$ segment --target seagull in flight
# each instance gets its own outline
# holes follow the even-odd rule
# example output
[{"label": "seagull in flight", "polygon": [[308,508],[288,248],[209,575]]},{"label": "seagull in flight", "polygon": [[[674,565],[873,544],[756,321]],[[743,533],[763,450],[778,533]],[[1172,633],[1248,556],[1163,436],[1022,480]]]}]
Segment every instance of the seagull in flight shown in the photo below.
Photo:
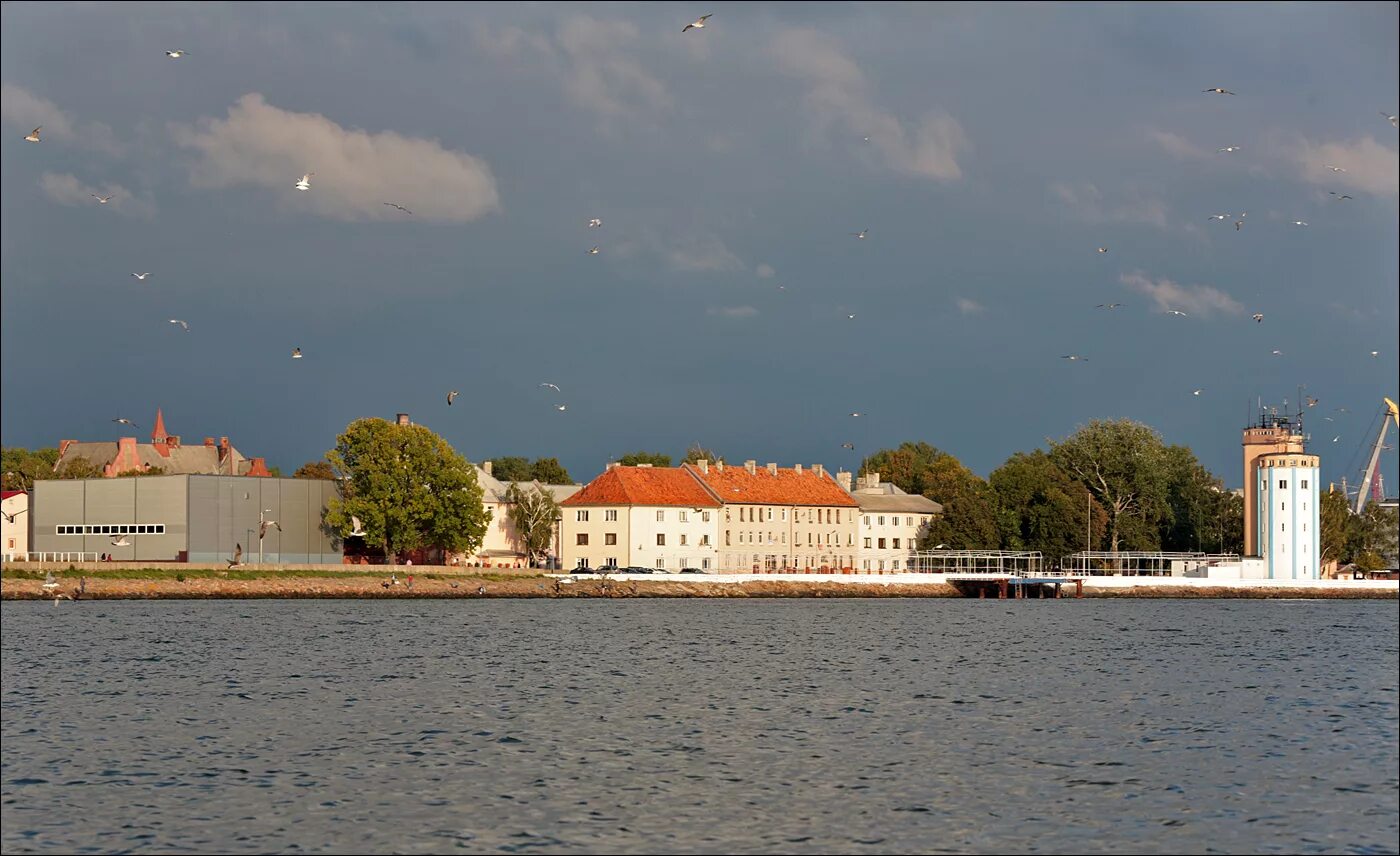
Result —
[{"label": "seagull in flight", "polygon": [[41,142],[40,136],[41,126],[35,128],[31,133],[24,138],[25,141],[36,143]]},{"label": "seagull in flight", "polygon": [[1306,227],[1309,225],[1306,221],[1296,220],[1292,221],[1293,225],[1302,227]]},{"label": "seagull in flight", "polygon": [[600,218],[591,218],[587,224],[589,228],[598,228],[602,226],[603,222]]},{"label": "seagull in flight", "polygon": [[1062,355],[1062,359],[1073,361],[1087,361],[1087,357],[1075,354],[1069,355]]},{"label": "seagull in flight", "polygon": [[111,420],[112,422],[124,424],[136,430],[142,430],[140,426],[125,418],[116,418]]},{"label": "seagull in flight", "polygon": [[1375,350],[1371,350],[1370,354],[1373,358],[1378,356],[1379,352]]},{"label": "seagull in flight", "polygon": [[1200,396],[1201,394],[1204,390],[1202,389],[1196,389],[1192,391],[1193,396]]},{"label": "seagull in flight", "polygon": [[1243,147],[1236,145],[1224,147],[1217,149],[1217,152],[1224,153],[1231,153],[1239,151]]},{"label": "seagull in flight", "polygon": [[1380,111],[1380,115],[1384,116],[1391,123],[1393,127],[1400,127],[1400,125],[1397,125],[1397,119],[1400,118],[1393,114],[1389,114],[1384,111]]},{"label": "seagull in flight", "polygon": [[848,314],[847,317],[849,320],[853,320],[857,317],[856,316],[855,314]]},{"label": "seagull in flight", "polygon": [[261,522],[259,530],[259,539],[262,540],[265,536],[269,528],[275,528],[280,532],[282,531],[279,523],[274,520],[268,519]]},{"label": "seagull in flight", "polygon": [[1101,246],[1096,249],[1099,254],[1104,254],[1108,252],[1110,248]]},{"label": "seagull in flight", "polygon": [[140,281],[144,281],[148,277],[151,275],[150,272],[136,273],[134,272],[130,275],[136,278]]},{"label": "seagull in flight", "polygon": [[169,323],[174,324],[178,324],[187,333],[189,329],[189,326],[187,322],[183,320],[177,319],[169,319]]},{"label": "seagull in flight", "polygon": [[590,255],[595,255],[599,254],[599,246],[592,246],[586,253]]},{"label": "seagull in flight", "polygon": [[846,443],[842,443],[841,446],[842,448],[854,451],[855,447],[853,443],[848,442]]},{"label": "seagull in flight", "polygon": [[1319,403],[1319,399],[1311,396],[1306,396],[1306,406],[1311,408],[1315,406]]},{"label": "seagull in flight", "polygon": [[412,215],[412,211],[401,205],[390,202],[384,202],[383,204],[387,206],[392,207],[406,214]]},{"label": "seagull in flight", "polygon": [[294,359],[302,359],[303,355],[299,347],[294,347],[291,356]]},{"label": "seagull in flight", "polygon": [[864,414],[860,412],[852,412],[850,415],[853,417],[860,417],[867,414]]},{"label": "seagull in flight", "polygon": [[1187,317],[1187,313],[1183,311],[1173,309],[1169,309],[1165,311],[1168,314],[1179,317]]},{"label": "seagull in flight", "polygon": [[557,405],[555,409],[562,412],[567,409],[567,405],[561,404]]},{"label": "seagull in flight", "polygon": [[1271,353],[1273,355],[1281,355],[1283,354],[1282,350],[1278,349],[1274,349]]},{"label": "seagull in flight", "polygon": [[242,564],[242,550],[241,543],[237,543],[234,556],[231,560],[226,560],[229,568],[237,567]]},{"label": "seagull in flight", "polygon": [[101,204],[106,204],[110,202],[113,197],[111,194],[105,197],[100,196],[97,194],[90,194],[91,197],[95,199]]},{"label": "seagull in flight", "polygon": [[121,535],[110,537],[110,542],[112,546],[122,547],[131,546],[131,542],[124,533]]},{"label": "seagull in flight", "polygon": [[1235,227],[1236,231],[1240,231],[1244,223],[1244,219],[1239,219],[1234,222]]},{"label": "seagull in flight", "polygon": [[1334,172],[1344,173],[1348,171],[1344,168],[1332,165],[1324,165],[1324,168],[1328,169]]},{"label": "seagull in flight", "polygon": [[1333,443],[1337,443],[1340,439],[1340,435],[1336,435],[1332,440]]},{"label": "seagull in flight", "polygon": [[460,393],[456,390],[451,390],[447,395],[447,405],[452,406],[454,400]]},{"label": "seagull in flight", "polygon": [[1329,195],[1330,195],[1338,200],[1353,199],[1354,197],[1344,194],[1340,194],[1334,191],[1329,191]]},{"label": "seagull in flight", "polygon": [[1253,320],[1257,323],[1261,323],[1264,319],[1264,313],[1256,313],[1251,316]]},{"label": "seagull in flight", "polygon": [[1121,306],[1123,304],[1116,302],[1113,303],[1099,304],[1094,308],[1100,308],[1108,310],[1113,310]]},{"label": "seagull in flight", "polygon": [[1224,220],[1229,218],[1232,216],[1228,213],[1216,213],[1218,214],[1213,214],[1208,217],[1208,220]]},{"label": "seagull in flight", "polygon": [[538,386],[542,388],[550,388],[557,392],[561,392],[560,388],[556,385],[552,383],[544,382],[546,383],[540,383]]},{"label": "seagull in flight", "polygon": [[1201,91],[1204,93],[1211,93],[1225,95],[1234,95],[1235,93],[1220,87],[1213,87]]},{"label": "seagull in flight", "polygon": [[303,191],[308,191],[311,189],[310,178],[314,173],[303,174],[301,179],[295,183],[296,189]]},{"label": "seagull in flight", "polygon": [[868,234],[868,227],[858,232],[850,234],[860,239],[865,239]]},{"label": "seagull in flight", "polygon": [[712,16],[713,12],[700,17],[699,19],[685,26],[682,31],[683,33],[693,28],[696,29],[701,29],[705,28],[707,19]]},{"label": "seagull in flight", "polygon": [[176,50],[169,50],[163,51],[168,58],[174,59],[178,59],[188,54],[188,50],[178,49]]},{"label": "seagull in flight", "polygon": [[358,517],[351,515],[352,526],[352,530],[347,537],[365,537],[366,533],[363,529],[361,520]]}]

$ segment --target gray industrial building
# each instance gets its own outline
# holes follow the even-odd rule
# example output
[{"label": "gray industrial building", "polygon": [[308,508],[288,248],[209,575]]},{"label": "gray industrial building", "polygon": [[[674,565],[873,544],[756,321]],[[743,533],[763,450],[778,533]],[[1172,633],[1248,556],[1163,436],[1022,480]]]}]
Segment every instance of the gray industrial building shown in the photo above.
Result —
[{"label": "gray industrial building", "polygon": [[[259,562],[259,520],[275,520],[281,529],[269,527],[262,544],[262,561],[271,564],[303,564],[340,563],[342,556],[340,542],[322,529],[323,514],[338,485],[329,480],[203,475],[171,475],[70,480],[39,480],[34,483],[31,504],[31,553],[107,553],[116,561],[183,561],[206,564],[228,561],[241,543],[244,563]],[[115,546],[112,541],[124,538],[130,546]]]}]

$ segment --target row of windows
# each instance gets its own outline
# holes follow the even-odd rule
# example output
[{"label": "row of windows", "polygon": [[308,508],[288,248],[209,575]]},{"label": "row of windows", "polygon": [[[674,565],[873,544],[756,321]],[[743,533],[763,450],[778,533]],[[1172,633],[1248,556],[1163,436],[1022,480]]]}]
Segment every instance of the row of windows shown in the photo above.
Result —
[{"label": "row of windows", "polygon": [[[758,554],[752,554],[752,562],[748,561],[746,554],[724,555],[724,569],[757,571],[764,569],[772,571],[784,568],[797,568],[799,557],[794,556],[769,554],[765,556]],[[801,558],[801,565],[810,570],[821,566],[836,567],[854,567],[854,556],[825,555],[820,557],[806,556]]]},{"label": "row of windows", "polygon": [[[1278,482],[1278,489],[1287,489],[1288,483],[1286,479],[1280,479]],[[1308,480],[1302,479],[1300,482],[1300,489],[1305,490],[1309,488]],[[1262,490],[1267,488],[1267,480],[1261,480],[1260,488]]]},{"label": "row of windows", "polygon": [[[739,506],[739,522],[774,521],[774,507],[757,507]],[[805,523],[841,523],[841,513],[839,509],[807,508]],[[778,508],[778,519],[784,522],[788,520],[788,508]],[[793,509],[792,522],[802,522],[802,509]],[[854,520],[854,512],[847,511],[846,523]],[[730,520],[731,509],[725,508],[726,521]]]},{"label": "row of windows", "polygon": [[[893,538],[888,540],[892,542],[889,548],[896,549],[901,549],[901,538]],[[863,540],[863,547],[866,549],[872,549],[872,537],[865,537]],[[878,549],[886,549],[887,547],[887,538],[878,538]],[[884,569],[882,564],[881,570]]]},{"label": "row of windows", "polygon": [[[915,517],[911,516],[906,516],[902,518],[898,515],[893,515],[889,517],[889,525],[896,526],[901,525],[901,519],[905,520],[903,525],[910,527],[915,526]],[[886,516],[880,514],[877,518],[877,525],[882,526],[886,525]],[[929,515],[919,515],[919,521],[920,525],[929,523]],[[871,526],[872,515],[864,515],[864,526]]]},{"label": "row of windows", "polygon": [[[576,546],[587,546],[589,542],[589,533],[576,533]],[[617,533],[604,533],[604,546],[612,546],[617,544]],[[656,539],[657,546],[666,546],[666,534],[657,532]],[[699,546],[710,546],[709,534],[704,534],[700,536]],[[688,546],[688,535],[683,533],[679,535],[679,546]]]},{"label": "row of windows", "polygon": [[104,535],[119,534],[165,534],[165,524],[113,524],[111,525],[55,525],[55,535],[67,535],[100,534]]},{"label": "row of windows", "polygon": [[[786,544],[786,532],[779,532],[776,539],[773,532],[746,532],[740,531],[738,538],[738,543],[764,543],[773,544],[777,543]],[[825,533],[825,541],[819,532],[816,536],[816,544],[840,545],[840,533]],[[732,546],[732,541],[730,530],[725,530],[725,546]],[[814,533],[807,532],[807,546],[814,546]],[[846,546],[854,546],[854,536],[848,532]]]},{"label": "row of windows", "polygon": [[[618,511],[614,509],[604,509],[604,522],[616,522],[618,518]],[[583,509],[577,509],[576,514],[576,522],[589,522],[589,510]],[[689,511],[678,511],[679,521],[683,523],[689,522]],[[656,521],[665,522],[665,509],[656,510]],[[702,522],[710,522],[710,511],[701,511],[701,518]]]},{"label": "row of windows", "polygon": [[[901,560],[895,559],[890,561],[888,570],[901,571]],[[872,570],[872,560],[866,559],[863,562],[863,570]],[[885,560],[878,560],[878,570],[882,571],[887,569]]]},{"label": "row of windows", "polygon": [[[602,567],[620,567],[618,557],[605,557]],[[676,569],[694,567],[689,558],[680,558],[675,565]],[[587,569],[590,567],[588,558],[578,558],[576,568]],[[711,559],[702,557],[700,565],[701,570],[711,570]],[[663,558],[658,558],[655,563],[656,569],[667,570],[667,560]]]}]

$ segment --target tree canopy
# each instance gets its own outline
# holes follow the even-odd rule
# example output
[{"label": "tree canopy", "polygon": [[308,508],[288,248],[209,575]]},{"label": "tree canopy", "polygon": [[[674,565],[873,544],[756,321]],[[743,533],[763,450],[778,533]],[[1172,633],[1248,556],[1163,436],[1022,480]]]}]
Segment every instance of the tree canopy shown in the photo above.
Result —
[{"label": "tree canopy", "polygon": [[293,472],[293,478],[302,479],[327,480],[334,480],[336,476],[333,468],[330,463],[323,459],[305,463]]},{"label": "tree canopy", "polygon": [[712,450],[702,446],[697,442],[688,447],[682,459],[682,463],[694,463],[701,460],[718,461],[722,460],[722,457]]},{"label": "tree canopy", "polygon": [[1088,490],[1063,469],[1043,450],[1028,453],[1017,453],[990,475],[989,482],[997,500],[998,520],[1002,549],[1040,551],[1047,560],[1054,561],[1072,553],[1092,548],[1105,533],[1107,516],[1100,505],[1093,508],[1092,536],[1089,527],[1090,514]]},{"label": "tree canopy", "polygon": [[865,459],[860,467],[861,473],[880,472],[882,480],[889,481],[909,493],[920,494],[943,504],[943,513],[932,520],[922,536],[920,549],[929,549],[941,544],[950,549],[996,549],[1000,541],[995,512],[995,496],[985,481],[962,465],[955,457],[924,442],[905,442],[896,449],[879,450]]},{"label": "tree canopy", "polygon": [[507,490],[506,497],[509,504],[508,514],[515,531],[519,549],[525,552],[531,564],[549,552],[555,529],[555,522],[560,512],[559,505],[550,492],[537,485],[523,490],[518,483],[512,483]]},{"label": "tree canopy", "polygon": [[635,466],[641,464],[650,464],[655,467],[670,467],[672,463],[671,455],[641,451],[627,453],[619,458],[618,463],[627,466]]},{"label": "tree canopy", "polygon": [[325,525],[345,538],[352,529],[351,516],[359,518],[366,533],[365,542],[380,545],[391,562],[400,553],[423,547],[435,547],[454,552],[474,552],[483,539],[491,517],[482,504],[482,489],[477,483],[475,469],[445,441],[423,425],[398,425],[376,417],[352,421],[325,458],[345,479],[339,483],[341,496],[331,500],[325,515]]},{"label": "tree canopy", "polygon": [[537,458],[531,466],[530,480],[537,481],[543,484],[571,484],[572,481],[568,472],[555,457],[548,458]]},{"label": "tree canopy", "polygon": [[1108,518],[1106,545],[1115,554],[1126,542],[1131,550],[1159,550],[1161,542],[1160,522],[1169,512],[1168,494],[1170,461],[1166,448],[1155,430],[1143,424],[1124,419],[1114,421],[1094,420],[1060,442],[1051,441],[1051,455],[1058,465],[1082,483],[1104,507]]},{"label": "tree canopy", "polygon": [[519,456],[504,456],[492,459],[492,477],[504,482],[518,482],[537,481],[543,484],[570,484],[572,481],[568,472],[555,457],[545,458],[537,458],[532,464],[527,458]]}]

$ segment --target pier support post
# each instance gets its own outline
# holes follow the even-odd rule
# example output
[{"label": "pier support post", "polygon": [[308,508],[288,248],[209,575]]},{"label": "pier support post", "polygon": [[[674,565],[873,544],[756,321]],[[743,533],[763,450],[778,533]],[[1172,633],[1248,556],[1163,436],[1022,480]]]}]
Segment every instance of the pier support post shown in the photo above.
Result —
[{"label": "pier support post", "polygon": [[1083,586],[1083,579],[1075,579],[1076,591],[1075,598],[1082,598]]},{"label": "pier support post", "polygon": [[1007,593],[1008,583],[1004,578],[997,581],[999,589],[998,599],[1007,599]]}]

